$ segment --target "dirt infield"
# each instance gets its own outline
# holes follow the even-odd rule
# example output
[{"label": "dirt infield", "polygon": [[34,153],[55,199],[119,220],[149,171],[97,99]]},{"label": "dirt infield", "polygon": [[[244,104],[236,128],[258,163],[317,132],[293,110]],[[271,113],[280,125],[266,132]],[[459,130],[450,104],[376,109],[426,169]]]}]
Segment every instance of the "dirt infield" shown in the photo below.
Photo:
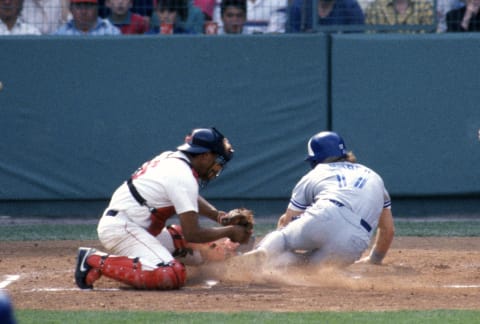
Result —
[{"label": "dirt infield", "polygon": [[100,247],[98,241],[63,241],[1,242],[0,269],[0,284],[11,294],[16,309],[83,310],[140,310],[163,311],[217,311],[226,312],[247,310],[254,311],[325,311],[463,309],[480,309],[480,238],[439,238],[397,237],[383,266],[354,265],[342,271],[330,269],[312,269],[305,271],[280,272],[276,271],[242,273],[237,269],[219,266],[215,272],[210,268],[188,268],[189,277],[186,287],[177,291],[140,291],[131,289],[106,278],[100,278],[93,291],[82,291],[76,288],[73,278],[76,251],[79,246]]}]

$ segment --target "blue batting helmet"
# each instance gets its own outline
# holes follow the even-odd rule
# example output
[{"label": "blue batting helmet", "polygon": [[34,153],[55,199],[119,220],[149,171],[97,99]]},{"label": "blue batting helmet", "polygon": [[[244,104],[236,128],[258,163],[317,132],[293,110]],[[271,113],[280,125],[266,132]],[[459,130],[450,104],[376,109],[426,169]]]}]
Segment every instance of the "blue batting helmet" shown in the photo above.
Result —
[{"label": "blue batting helmet", "polygon": [[307,146],[308,154],[305,160],[310,162],[313,168],[316,164],[324,162],[328,158],[345,158],[347,153],[346,148],[344,141],[337,133],[328,131],[323,131],[312,136],[309,140]]},{"label": "blue batting helmet", "polygon": [[227,148],[224,142],[225,137],[216,128],[212,127],[213,128],[200,128],[194,129],[190,135],[186,137],[185,143],[177,147],[179,151],[197,154],[209,152],[213,152],[217,154],[222,157],[225,163],[231,159],[233,155],[233,149]]}]

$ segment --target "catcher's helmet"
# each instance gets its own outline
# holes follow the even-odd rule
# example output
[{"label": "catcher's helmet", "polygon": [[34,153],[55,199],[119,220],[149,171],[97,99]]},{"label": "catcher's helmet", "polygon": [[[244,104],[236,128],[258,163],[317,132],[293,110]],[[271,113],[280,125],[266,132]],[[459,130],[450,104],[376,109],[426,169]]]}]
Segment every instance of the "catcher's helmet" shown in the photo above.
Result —
[{"label": "catcher's helmet", "polygon": [[186,137],[185,143],[177,147],[179,151],[197,154],[208,152],[213,152],[217,154],[222,158],[224,163],[228,162],[232,158],[233,154],[233,149],[227,148],[224,142],[225,137],[216,128],[212,127],[213,128],[200,128],[194,129],[190,135]]},{"label": "catcher's helmet", "polygon": [[328,158],[345,158],[347,153],[346,148],[344,141],[337,133],[328,131],[323,131],[312,136],[309,140],[307,146],[308,154],[305,160],[309,162],[313,168],[316,164],[324,162]]}]

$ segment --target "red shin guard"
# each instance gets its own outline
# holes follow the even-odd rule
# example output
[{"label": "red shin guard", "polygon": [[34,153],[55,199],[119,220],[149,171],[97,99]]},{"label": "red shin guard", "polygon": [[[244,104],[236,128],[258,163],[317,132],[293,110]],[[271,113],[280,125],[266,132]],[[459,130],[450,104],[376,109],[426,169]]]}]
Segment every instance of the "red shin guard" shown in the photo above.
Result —
[{"label": "red shin guard", "polygon": [[185,285],[186,279],[186,271],[185,267],[182,263],[175,260],[165,265],[159,265],[156,269],[150,270],[142,270],[142,266],[138,259],[134,259],[122,256],[112,256],[102,257],[98,255],[91,255],[88,259],[88,264],[94,268],[91,271],[99,270],[102,275],[129,285],[139,289],[155,289],[166,290],[177,289]]}]

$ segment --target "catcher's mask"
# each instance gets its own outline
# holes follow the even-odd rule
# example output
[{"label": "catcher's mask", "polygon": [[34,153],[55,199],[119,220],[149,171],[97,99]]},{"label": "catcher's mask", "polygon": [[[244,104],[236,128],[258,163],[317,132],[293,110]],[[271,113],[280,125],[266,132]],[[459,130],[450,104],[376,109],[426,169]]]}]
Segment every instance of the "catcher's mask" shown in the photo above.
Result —
[{"label": "catcher's mask", "polygon": [[221,172],[226,166],[233,156],[233,149],[227,138],[214,127],[209,128],[198,128],[193,130],[185,139],[185,143],[176,148],[180,151],[195,154],[199,154],[209,152],[215,153],[217,156],[214,162],[210,167],[207,174],[208,179],[202,179],[200,185],[202,188],[206,186],[209,181],[219,176]]},{"label": "catcher's mask", "polygon": [[347,155],[346,147],[344,141],[337,133],[328,131],[323,131],[312,136],[309,140],[307,146],[308,154],[305,160],[309,162],[313,169],[318,163],[324,162],[327,158],[345,158]]}]

